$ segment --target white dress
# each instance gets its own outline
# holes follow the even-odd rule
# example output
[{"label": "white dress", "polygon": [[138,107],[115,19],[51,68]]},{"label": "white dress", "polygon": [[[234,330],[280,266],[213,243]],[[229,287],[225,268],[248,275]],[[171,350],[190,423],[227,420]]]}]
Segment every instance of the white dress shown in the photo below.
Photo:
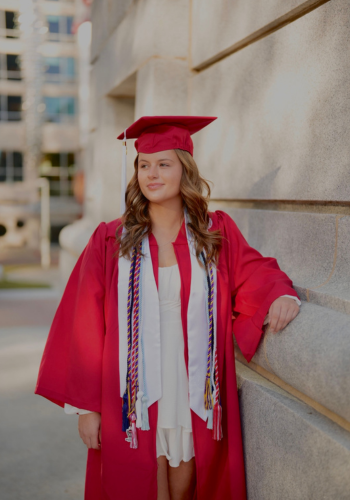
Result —
[{"label": "white dress", "polygon": [[187,463],[194,455],[191,415],[189,404],[189,394],[188,379],[184,355],[184,342],[181,318],[181,308],[180,291],[181,285],[179,269],[177,264],[169,267],[159,268],[158,279],[158,286],[160,311],[161,361],[162,396],[158,402],[158,421],[156,442],[157,448],[157,457],[164,454],[169,461],[170,466],[177,467],[183,459]]}]

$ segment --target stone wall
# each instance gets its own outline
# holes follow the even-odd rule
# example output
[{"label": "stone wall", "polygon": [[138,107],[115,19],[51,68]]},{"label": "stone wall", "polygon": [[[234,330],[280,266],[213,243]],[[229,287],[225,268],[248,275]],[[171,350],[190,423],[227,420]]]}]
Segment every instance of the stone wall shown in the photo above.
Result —
[{"label": "stone wall", "polygon": [[[236,222],[249,243],[266,256],[273,256],[291,279],[302,300],[300,314],[281,333],[265,335],[253,360],[248,365],[237,348],[236,353],[249,500],[344,500],[350,498],[350,334],[350,164],[350,100],[349,85],[350,3],[346,0],[269,0],[265,2],[237,0],[137,0],[119,1],[95,0],[93,4],[93,26],[91,91],[91,149],[87,166],[88,188],[84,219],[61,232],[63,274],[67,275],[91,233],[101,220],[109,221],[119,216],[121,144],[115,137],[141,115],[180,114],[214,115],[219,118],[194,137],[194,156],[204,176],[214,183],[211,208],[226,210]],[[135,151],[128,140],[128,179],[132,174]]]}]

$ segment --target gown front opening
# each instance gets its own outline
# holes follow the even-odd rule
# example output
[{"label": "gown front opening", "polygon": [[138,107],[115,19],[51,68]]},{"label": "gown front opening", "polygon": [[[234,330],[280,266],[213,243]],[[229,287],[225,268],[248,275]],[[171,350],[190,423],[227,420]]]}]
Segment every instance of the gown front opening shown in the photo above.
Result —
[{"label": "gown front opening", "polygon": [[158,285],[160,312],[161,359],[162,396],[158,402],[158,421],[156,442],[157,450],[157,457],[164,454],[167,458],[170,466],[177,467],[182,460],[187,463],[194,455],[191,415],[189,403],[189,390],[188,379],[184,355],[184,342],[181,315],[181,308],[180,291],[181,285],[179,269],[177,264],[169,267],[159,267],[158,280]]}]

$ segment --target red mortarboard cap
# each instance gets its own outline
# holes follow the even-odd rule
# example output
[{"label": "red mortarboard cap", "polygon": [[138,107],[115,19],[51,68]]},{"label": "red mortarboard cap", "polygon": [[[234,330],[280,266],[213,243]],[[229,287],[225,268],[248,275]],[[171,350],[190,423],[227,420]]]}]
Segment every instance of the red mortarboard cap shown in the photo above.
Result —
[{"label": "red mortarboard cap", "polygon": [[193,156],[193,144],[191,135],[205,127],[218,117],[198,116],[167,116],[145,116],[140,118],[130,126],[121,134],[117,138],[121,140],[130,139],[137,139],[135,142],[135,147],[138,152],[149,153],[178,148],[189,152]]},{"label": "red mortarboard cap", "polygon": [[143,116],[136,121],[117,137],[117,139],[123,140],[121,183],[121,205],[120,210],[122,215],[125,209],[126,174],[127,164],[126,156],[127,152],[126,143],[126,139],[136,139],[135,146],[137,152],[142,152],[147,154],[172,149],[182,149],[187,151],[193,156],[193,144],[191,135],[205,127],[218,117],[198,116]]}]

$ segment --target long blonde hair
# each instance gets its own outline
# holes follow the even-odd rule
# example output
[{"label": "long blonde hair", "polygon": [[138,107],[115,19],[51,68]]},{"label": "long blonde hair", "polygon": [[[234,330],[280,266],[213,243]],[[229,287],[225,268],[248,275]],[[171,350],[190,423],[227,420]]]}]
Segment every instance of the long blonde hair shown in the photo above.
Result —
[{"label": "long blonde hair", "polygon": [[[206,261],[217,264],[222,238],[220,230],[208,231],[209,218],[208,213],[208,204],[211,192],[209,184],[200,174],[196,162],[190,153],[181,149],[174,149],[183,166],[180,184],[180,191],[183,202],[183,207],[186,207],[191,221],[188,226],[194,237],[197,258],[200,263],[200,254],[204,249],[206,253]],[[152,225],[148,210],[149,200],[143,195],[138,182],[138,154],[134,161],[134,174],[126,189],[126,210],[122,217],[122,223],[116,230],[116,240],[120,243],[119,254],[124,257],[130,259],[133,247],[139,248],[140,243],[145,235],[152,233]],[[121,225],[127,230],[121,238]]]}]

